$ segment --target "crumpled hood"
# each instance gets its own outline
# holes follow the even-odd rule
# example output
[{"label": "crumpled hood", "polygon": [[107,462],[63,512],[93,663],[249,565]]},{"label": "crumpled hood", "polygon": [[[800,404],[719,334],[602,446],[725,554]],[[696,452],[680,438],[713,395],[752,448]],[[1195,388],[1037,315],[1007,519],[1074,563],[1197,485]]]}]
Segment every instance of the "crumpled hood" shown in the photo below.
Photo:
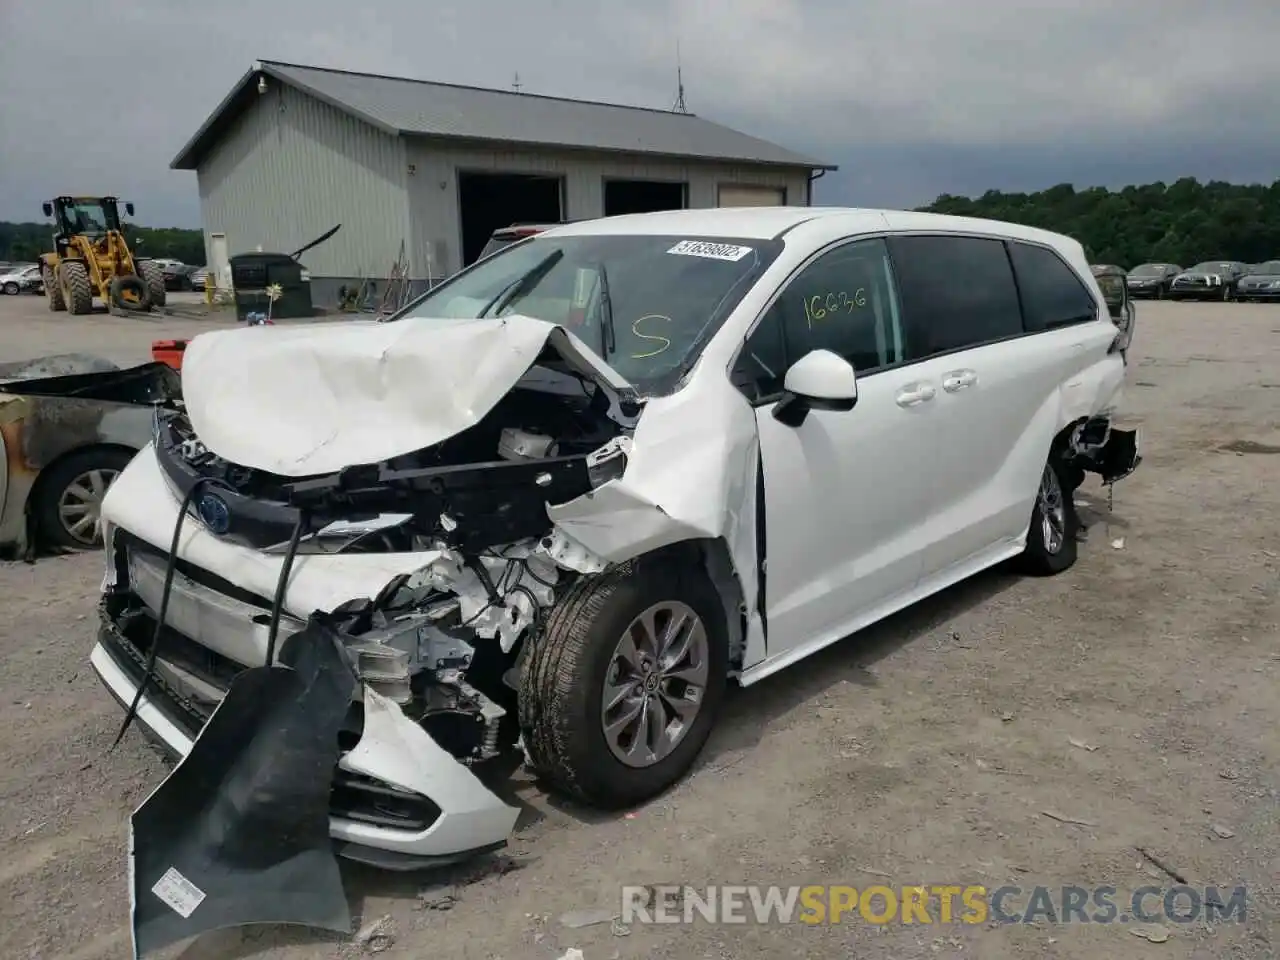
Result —
[{"label": "crumpled hood", "polygon": [[616,391],[630,392],[630,386],[579,339],[556,324],[517,315],[491,319],[408,318],[388,323],[365,321],[262,327],[205,333],[192,340],[185,351],[182,374],[183,395],[193,430],[209,450],[234,463],[292,477],[329,473],[350,465],[374,463],[431,446],[476,424],[528,371],[549,344],[574,371]]}]

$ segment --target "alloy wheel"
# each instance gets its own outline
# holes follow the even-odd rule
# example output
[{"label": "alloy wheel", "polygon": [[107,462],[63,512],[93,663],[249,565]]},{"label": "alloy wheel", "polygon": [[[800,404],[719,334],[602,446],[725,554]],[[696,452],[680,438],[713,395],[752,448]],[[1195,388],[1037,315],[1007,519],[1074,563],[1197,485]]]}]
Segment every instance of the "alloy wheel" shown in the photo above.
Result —
[{"label": "alloy wheel", "polygon": [[1066,528],[1066,509],[1064,495],[1057,473],[1049,464],[1045,466],[1038,494],[1038,501],[1041,519],[1041,533],[1044,550],[1051,555],[1056,555],[1061,551],[1065,542]]},{"label": "alloy wheel", "polygon": [[669,756],[692,726],[702,706],[708,683],[710,652],[707,630],[698,614],[683,602],[665,601],[652,605],[635,618],[619,640],[609,662],[603,693],[601,717],[603,733],[611,753],[625,765],[635,768],[651,767]]}]

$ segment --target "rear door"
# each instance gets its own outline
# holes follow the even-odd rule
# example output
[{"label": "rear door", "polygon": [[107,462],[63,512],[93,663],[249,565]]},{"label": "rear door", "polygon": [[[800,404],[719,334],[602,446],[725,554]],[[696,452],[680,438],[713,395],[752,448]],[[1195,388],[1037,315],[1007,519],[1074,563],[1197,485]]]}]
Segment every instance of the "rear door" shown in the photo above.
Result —
[{"label": "rear door", "polygon": [[906,235],[890,240],[908,335],[920,353],[922,374],[938,384],[935,415],[938,465],[933,478],[933,540],[922,561],[922,582],[962,574],[966,563],[982,567],[993,554],[1008,550],[1026,531],[1039,482],[1058,423],[1058,388],[1084,353],[1078,325],[1096,318],[1098,306],[1078,279],[1071,288],[1043,262],[1046,254],[1073,280],[1074,275],[1048,248],[1028,247],[1015,253],[1029,270],[1025,298],[1037,304],[1039,321],[1026,325],[1010,252],[1002,240],[976,236]]}]

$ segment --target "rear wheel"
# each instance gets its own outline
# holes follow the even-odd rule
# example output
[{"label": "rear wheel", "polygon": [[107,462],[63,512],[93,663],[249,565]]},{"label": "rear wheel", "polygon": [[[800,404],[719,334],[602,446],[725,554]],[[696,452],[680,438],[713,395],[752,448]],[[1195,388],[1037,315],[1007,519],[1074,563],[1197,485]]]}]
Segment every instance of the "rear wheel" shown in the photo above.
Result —
[{"label": "rear wheel", "polygon": [[1075,486],[1071,472],[1056,456],[1052,456],[1043,471],[1028,532],[1026,546],[1020,558],[1022,569],[1031,575],[1045,576],[1061,573],[1073,565],[1077,557],[1077,538],[1078,520],[1072,495]]},{"label": "rear wheel", "polygon": [[58,266],[63,296],[69,312],[73,315],[85,315],[92,312],[93,302],[93,291],[87,270],[84,264],[78,261],[64,261]]},{"label": "rear wheel", "polygon": [[652,798],[677,782],[691,766],[707,740],[721,705],[727,672],[727,638],[721,601],[704,573],[673,558],[628,563],[597,577],[581,579],[556,605],[541,637],[536,639],[521,678],[520,719],[524,744],[532,766],[560,789],[586,803],[607,808],[628,807]]},{"label": "rear wheel", "polygon": [[163,307],[166,302],[166,290],[163,271],[156,262],[143,260],[139,264],[139,274],[146,286],[149,296],[149,303],[154,307]]},{"label": "rear wheel", "polygon": [[80,550],[92,548],[101,543],[101,503],[109,486],[128,464],[133,455],[118,448],[103,447],[86,449],[70,455],[40,475],[31,502],[32,517],[43,541],[56,548]]},{"label": "rear wheel", "polygon": [[42,284],[46,294],[49,310],[53,312],[66,311],[66,304],[61,287],[55,274],[47,265],[42,270]]}]

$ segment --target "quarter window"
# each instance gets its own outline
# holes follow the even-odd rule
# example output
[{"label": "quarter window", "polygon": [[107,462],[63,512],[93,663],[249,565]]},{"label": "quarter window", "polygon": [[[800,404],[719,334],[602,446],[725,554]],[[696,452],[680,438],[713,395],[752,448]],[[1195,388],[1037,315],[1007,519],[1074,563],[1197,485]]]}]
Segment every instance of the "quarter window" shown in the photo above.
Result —
[{"label": "quarter window", "polygon": [[944,236],[900,236],[891,238],[889,244],[902,302],[904,323],[913,354],[911,360],[1020,335],[1024,332],[1017,288],[1004,243],[997,239]]},{"label": "quarter window", "polygon": [[853,241],[821,255],[788,283],[747,340],[735,370],[734,381],[757,401],[781,392],[786,369],[810,351],[825,348],[847,359],[861,376],[904,359],[899,306],[886,244],[880,239]]},{"label": "quarter window", "polygon": [[1009,242],[1009,253],[1014,267],[1021,296],[1025,326],[1028,331],[1040,331],[1092,320],[1097,316],[1097,305],[1089,291],[1067,264],[1050,249],[1020,242]]}]

